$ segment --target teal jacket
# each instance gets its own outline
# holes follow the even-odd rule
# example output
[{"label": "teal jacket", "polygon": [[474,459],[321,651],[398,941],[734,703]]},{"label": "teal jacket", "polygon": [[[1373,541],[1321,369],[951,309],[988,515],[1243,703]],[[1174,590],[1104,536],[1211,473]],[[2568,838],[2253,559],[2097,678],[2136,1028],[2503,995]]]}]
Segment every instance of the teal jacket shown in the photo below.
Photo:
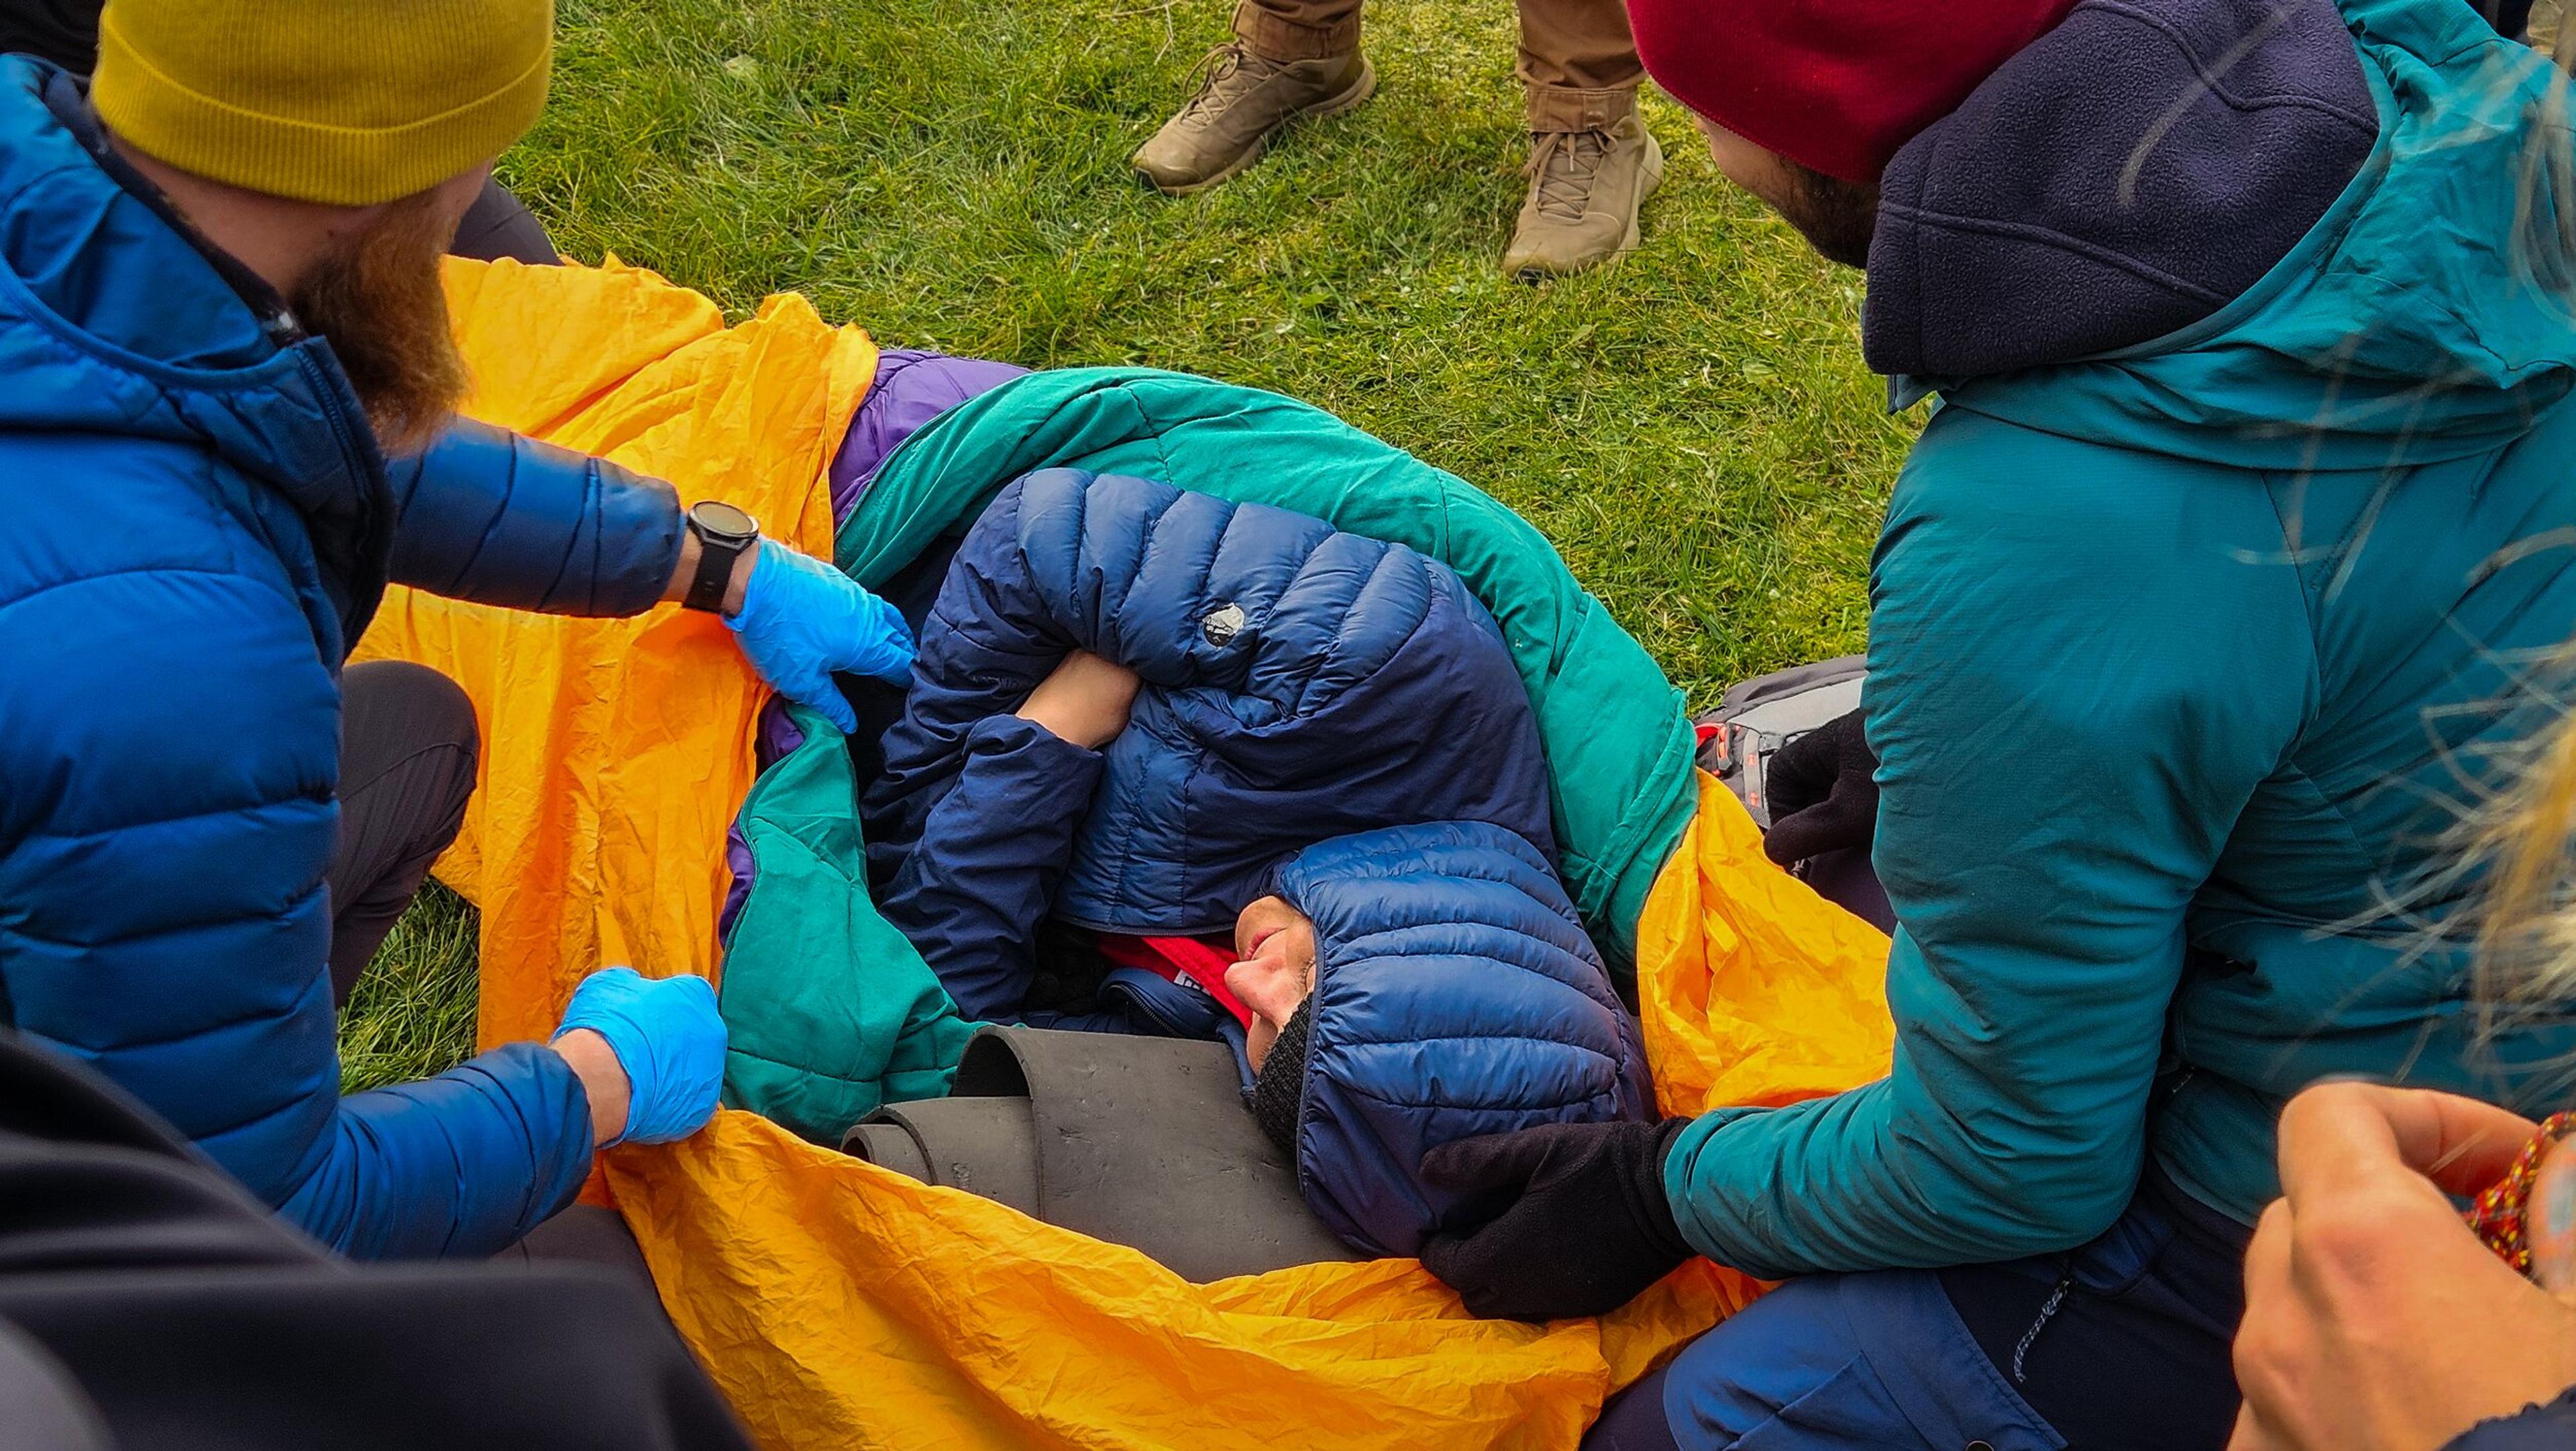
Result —
[{"label": "teal jacket", "polygon": [[[1690,1125],[1667,1162],[1667,1187],[1686,1237],[1715,1259],[1761,1274],[1972,1263],[2068,1249],[2109,1226],[2151,1162],[2194,1198],[2248,1221],[2275,1192],[2273,1130],[2283,1100],[2323,1076],[2357,1074],[2558,1107],[2576,1023],[2548,1016],[2480,1045],[2473,1032],[2456,829],[2464,808],[2498,787],[2509,748],[2555,718],[2526,688],[2533,665],[2576,634],[2575,260],[2555,232],[2569,138],[2531,124],[2552,73],[2454,0],[2342,0],[2340,12],[2377,125],[2337,163],[2333,128],[2305,131],[2312,153],[2222,144],[2268,101],[2327,114],[2345,50],[2288,55],[2258,36],[2231,72],[2223,32],[2163,90],[2065,63],[2046,38],[1897,160],[1872,262],[1872,353],[1883,353],[1880,310],[1883,260],[1957,258],[1909,199],[1940,191],[1944,169],[1988,167],[2058,209],[2032,221],[2100,252],[2159,225],[2220,253],[2242,236],[2181,202],[2142,219],[2162,168],[2226,159],[2225,186],[2261,187],[2335,166],[2348,176],[2248,284],[2208,297],[2197,319],[2136,342],[1978,376],[1898,380],[1898,395],[1943,394],[1898,483],[1874,562],[1867,718],[1883,795],[1874,857],[1898,917],[1887,981],[1899,1042],[1886,1080],[1782,1110],[1715,1112]],[[2049,154],[1996,155],[2021,119],[2075,116],[2136,163],[2048,183]],[[2061,301],[2037,287],[1986,336],[2023,335]],[[2118,5],[2071,38],[2101,44],[2142,7]],[[2046,275],[2045,258],[2004,250],[1994,267]],[[2191,28],[2133,33],[2129,59]],[[2214,0],[2169,0],[2186,21],[2226,9]],[[2093,232],[2063,197],[2091,187]],[[1954,308],[1934,331],[1978,323]]]}]

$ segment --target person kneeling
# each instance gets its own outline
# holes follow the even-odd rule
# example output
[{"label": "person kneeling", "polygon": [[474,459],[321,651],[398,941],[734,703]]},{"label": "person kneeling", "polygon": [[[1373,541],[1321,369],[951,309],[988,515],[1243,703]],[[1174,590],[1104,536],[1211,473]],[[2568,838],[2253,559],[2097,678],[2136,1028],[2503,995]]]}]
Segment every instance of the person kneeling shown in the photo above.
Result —
[{"label": "person kneeling", "polygon": [[542,108],[551,32],[545,4],[283,7],[224,0],[110,0],[93,82],[26,56],[0,59],[0,491],[12,518],[0,546],[0,1021],[127,1089],[297,1228],[354,1259],[473,1257],[508,1248],[573,1199],[602,1144],[685,1137],[714,1113],[727,1036],[708,983],[608,970],[583,983],[552,1042],[506,1044],[429,1080],[342,1096],[334,1012],[462,819],[479,744],[472,706],[455,684],[417,665],[344,666],[391,583],[498,607],[587,616],[636,615],[670,599],[724,612],[753,666],[790,696],[825,705],[834,668],[899,674],[912,653],[899,616],[827,565],[761,540],[739,511],[708,500],[685,516],[671,486],[456,415],[468,386],[441,283],[442,253],[502,152]]}]

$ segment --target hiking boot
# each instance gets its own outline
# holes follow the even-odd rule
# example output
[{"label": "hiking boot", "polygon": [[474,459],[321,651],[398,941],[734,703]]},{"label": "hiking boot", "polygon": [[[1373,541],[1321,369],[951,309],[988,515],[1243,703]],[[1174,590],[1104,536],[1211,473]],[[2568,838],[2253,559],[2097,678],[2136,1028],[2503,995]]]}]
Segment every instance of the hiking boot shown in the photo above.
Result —
[{"label": "hiking boot", "polygon": [[1273,134],[1292,120],[1335,116],[1359,106],[1374,92],[1375,71],[1361,53],[1294,62],[1273,61],[1237,40],[1215,48],[1202,64],[1205,76],[1196,95],[1130,158],[1144,181],[1168,195],[1184,195],[1210,189],[1234,177],[1260,158]]},{"label": "hiking boot", "polygon": [[1576,273],[1637,247],[1641,203],[1659,186],[1665,162],[1659,145],[1633,113],[1603,128],[1577,131],[1534,131],[1527,172],[1531,185],[1501,266],[1506,274],[1524,283]]}]

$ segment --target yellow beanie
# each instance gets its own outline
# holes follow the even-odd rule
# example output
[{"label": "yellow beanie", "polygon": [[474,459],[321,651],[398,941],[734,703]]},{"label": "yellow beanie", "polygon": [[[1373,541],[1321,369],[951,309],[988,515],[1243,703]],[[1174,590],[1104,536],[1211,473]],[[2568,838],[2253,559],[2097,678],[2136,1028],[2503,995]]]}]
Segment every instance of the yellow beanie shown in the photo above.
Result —
[{"label": "yellow beanie", "polygon": [[180,170],[261,193],[333,205],[373,205],[424,190],[497,156],[531,125],[544,104],[552,39],[553,0],[108,0],[100,20],[100,49],[91,95],[103,122],[140,151]]}]

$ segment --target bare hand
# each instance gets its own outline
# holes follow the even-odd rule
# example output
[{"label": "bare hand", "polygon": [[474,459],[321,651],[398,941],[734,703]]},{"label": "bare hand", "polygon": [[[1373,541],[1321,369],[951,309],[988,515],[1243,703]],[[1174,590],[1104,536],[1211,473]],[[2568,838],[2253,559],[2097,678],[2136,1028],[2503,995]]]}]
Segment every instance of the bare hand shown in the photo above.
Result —
[{"label": "bare hand", "polygon": [[2284,1195],[2264,1212],[2246,1256],[2247,1310],[2233,1354],[2245,1400],[2229,1451],[2434,1451],[2479,1422],[2551,1400],[2576,1381],[2576,1309],[2520,1277],[2479,1242],[2446,1194],[2472,1194],[2501,1176],[2537,1126],[2503,1109],[2445,1094],[2358,1084],[2328,1084],[2301,1093],[2282,1115],[2279,1149]]},{"label": "bare hand", "polygon": [[1070,743],[1096,751],[1124,731],[1140,682],[1134,671],[1086,651],[1074,650],[1035,689],[1017,713]]}]

